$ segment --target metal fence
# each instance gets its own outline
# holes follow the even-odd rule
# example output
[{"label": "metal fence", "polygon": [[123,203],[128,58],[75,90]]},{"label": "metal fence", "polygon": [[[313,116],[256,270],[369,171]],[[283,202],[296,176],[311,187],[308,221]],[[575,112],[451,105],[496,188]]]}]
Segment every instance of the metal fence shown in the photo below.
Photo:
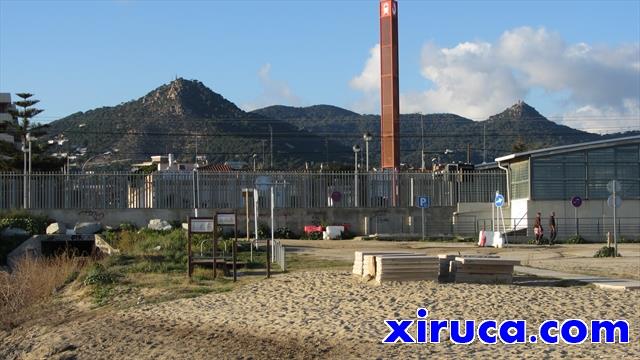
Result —
[{"label": "metal fence", "polygon": [[[608,233],[613,234],[613,230],[614,222],[611,216],[603,217],[585,217],[577,219],[573,217],[561,218],[556,217],[556,223],[558,231],[557,236],[558,240],[566,239],[577,234],[590,240],[600,240],[605,241]],[[479,231],[483,229],[492,230],[492,219],[479,219],[472,216],[466,217],[459,217],[452,225],[452,233],[473,236],[478,236]],[[519,225],[523,219],[505,218],[505,223],[507,234],[510,234],[510,242],[526,242],[526,240],[534,238],[533,229],[535,218],[528,218],[526,228]],[[640,233],[640,217],[617,217],[616,222],[617,230],[620,237],[629,240],[635,240],[639,239]],[[550,230],[546,220],[548,219],[543,219],[544,236],[548,238]],[[503,231],[502,225],[495,224],[497,230]]]},{"label": "metal fence", "polygon": [[282,245],[280,241],[276,239],[272,241],[274,242],[273,250],[273,262],[279,264],[282,271],[286,271],[286,251],[284,245]]},{"label": "metal fence", "polygon": [[280,208],[384,208],[414,206],[416,196],[430,196],[432,207],[454,206],[459,202],[492,202],[496,190],[504,193],[506,189],[506,179],[503,172],[473,172],[434,174],[430,173],[363,173],[335,172],[331,173],[303,172],[227,172],[223,173],[201,172],[158,172],[150,174],[125,173],[68,174],[52,173],[34,173],[30,175],[11,173],[0,173],[0,208],[65,209],[115,209],[138,208],[177,209],[204,208],[243,208],[242,188],[258,188],[260,208],[268,208],[270,187],[275,189],[275,207]]}]

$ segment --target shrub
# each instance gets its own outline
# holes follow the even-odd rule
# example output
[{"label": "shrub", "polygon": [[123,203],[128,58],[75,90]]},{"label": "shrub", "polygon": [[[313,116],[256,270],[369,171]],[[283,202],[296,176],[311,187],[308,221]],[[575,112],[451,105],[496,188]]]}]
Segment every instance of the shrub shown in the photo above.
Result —
[{"label": "shrub", "polygon": [[84,286],[93,285],[103,285],[112,284],[116,282],[119,275],[108,271],[106,269],[103,265],[99,263],[95,263],[88,269],[87,274],[83,282]]},{"label": "shrub", "polygon": [[582,244],[586,243],[586,241],[582,236],[578,235],[575,235],[566,239],[566,243],[571,244]]},{"label": "shrub", "polygon": [[312,240],[320,240],[324,237],[322,237],[322,232],[316,231],[314,232],[305,233],[301,238],[301,239]]},{"label": "shrub", "polygon": [[118,227],[119,230],[122,231],[135,231],[137,230],[137,226],[135,224],[131,223],[121,223]]},{"label": "shrub", "polygon": [[297,238],[295,234],[287,227],[278,227],[274,232],[274,237],[280,239],[293,239]]},{"label": "shrub", "polygon": [[[615,248],[613,247],[604,246],[595,253],[593,257],[614,257],[615,252]],[[621,256],[618,252],[617,256],[619,257]]]},{"label": "shrub", "polygon": [[51,258],[32,258],[26,257],[19,261],[11,274],[0,272],[0,314],[0,325],[5,326],[15,325],[18,318],[24,316],[30,306],[47,299],[58,291],[65,285],[74,281],[82,264],[78,259],[63,255]]},{"label": "shrub", "polygon": [[34,215],[24,212],[9,212],[4,214],[0,215],[0,231],[6,228],[11,227],[24,229],[31,234],[44,234],[47,226],[47,216]]}]

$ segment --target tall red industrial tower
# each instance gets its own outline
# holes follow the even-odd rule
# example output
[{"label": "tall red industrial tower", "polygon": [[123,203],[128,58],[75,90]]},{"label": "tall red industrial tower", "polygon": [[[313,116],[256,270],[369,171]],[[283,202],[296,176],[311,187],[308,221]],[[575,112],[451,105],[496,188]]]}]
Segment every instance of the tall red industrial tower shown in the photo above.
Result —
[{"label": "tall red industrial tower", "polygon": [[395,170],[399,169],[400,162],[399,145],[399,105],[398,50],[398,6],[396,0],[380,0],[380,49],[381,71],[381,168],[384,170]]}]

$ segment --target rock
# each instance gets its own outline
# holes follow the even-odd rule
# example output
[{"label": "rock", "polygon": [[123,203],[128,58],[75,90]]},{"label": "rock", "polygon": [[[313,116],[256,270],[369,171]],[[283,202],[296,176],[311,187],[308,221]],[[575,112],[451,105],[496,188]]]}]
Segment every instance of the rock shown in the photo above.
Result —
[{"label": "rock", "polygon": [[3,237],[24,236],[28,236],[29,234],[25,229],[9,227],[4,229],[0,232],[0,236]]},{"label": "rock", "polygon": [[160,251],[161,250],[161,246],[159,245],[155,247],[152,249],[155,251]]},{"label": "rock", "polygon": [[47,235],[62,234],[66,234],[66,230],[67,230],[65,225],[61,223],[56,222],[51,224],[47,227],[46,232]]},{"label": "rock", "polygon": [[75,228],[75,234],[79,235],[83,235],[94,234],[100,232],[102,229],[102,224],[101,224],[97,222],[83,222],[75,225],[74,230]]},{"label": "rock", "polygon": [[147,228],[152,230],[161,231],[167,231],[172,229],[172,227],[166,220],[156,219],[151,219],[148,224]]}]

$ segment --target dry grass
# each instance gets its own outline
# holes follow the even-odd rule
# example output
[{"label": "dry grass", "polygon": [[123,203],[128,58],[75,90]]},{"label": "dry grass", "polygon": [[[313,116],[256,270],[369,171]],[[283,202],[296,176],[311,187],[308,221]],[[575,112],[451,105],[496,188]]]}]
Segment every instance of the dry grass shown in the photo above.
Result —
[{"label": "dry grass", "polygon": [[78,273],[81,263],[79,259],[63,255],[52,258],[25,258],[20,261],[12,273],[0,272],[0,311],[1,316],[0,326],[9,326],[33,305],[49,298],[57,292],[62,286],[74,280]]}]

